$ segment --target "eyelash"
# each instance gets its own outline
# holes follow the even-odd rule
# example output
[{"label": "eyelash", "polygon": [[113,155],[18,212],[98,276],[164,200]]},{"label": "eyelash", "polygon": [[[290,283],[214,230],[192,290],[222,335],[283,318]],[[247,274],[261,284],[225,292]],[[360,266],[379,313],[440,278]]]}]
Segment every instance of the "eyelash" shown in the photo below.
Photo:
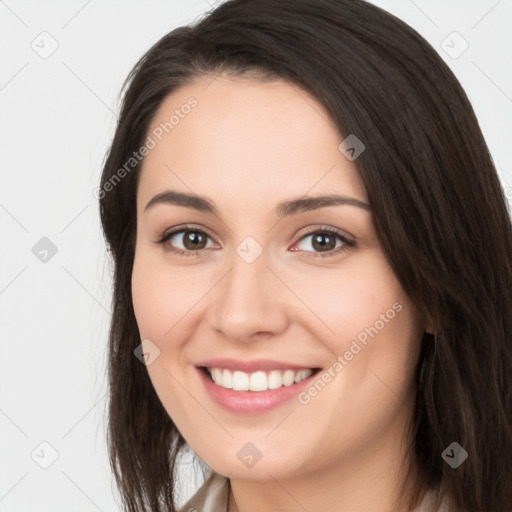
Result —
[{"label": "eyelash", "polygon": [[[355,246],[355,242],[347,238],[342,232],[330,227],[325,227],[321,226],[302,234],[296,244],[300,242],[309,236],[316,234],[325,234],[333,236],[342,241],[344,245],[335,249],[333,249],[324,254],[312,251],[301,251],[306,253],[308,258],[325,258],[334,256],[346,251]],[[203,234],[212,240],[212,237],[205,231],[194,226],[184,225],[176,228],[169,232],[163,234],[155,243],[162,245],[166,251],[181,255],[188,257],[201,257],[209,249],[189,250],[185,250],[172,247],[165,245],[167,241],[177,234],[189,231]],[[299,252],[302,250],[296,250]]]}]

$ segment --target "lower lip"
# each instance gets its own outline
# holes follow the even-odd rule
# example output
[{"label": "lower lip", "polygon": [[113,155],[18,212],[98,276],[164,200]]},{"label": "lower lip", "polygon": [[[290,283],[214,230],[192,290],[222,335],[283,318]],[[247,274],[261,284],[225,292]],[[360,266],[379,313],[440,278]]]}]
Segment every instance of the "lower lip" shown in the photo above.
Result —
[{"label": "lower lip", "polygon": [[260,414],[271,410],[289,400],[297,396],[304,388],[308,386],[311,380],[319,373],[315,372],[307,378],[290,386],[282,386],[276,389],[258,392],[252,391],[237,391],[216,385],[209,377],[203,368],[196,367],[209,395],[218,405],[231,412],[246,414]]}]

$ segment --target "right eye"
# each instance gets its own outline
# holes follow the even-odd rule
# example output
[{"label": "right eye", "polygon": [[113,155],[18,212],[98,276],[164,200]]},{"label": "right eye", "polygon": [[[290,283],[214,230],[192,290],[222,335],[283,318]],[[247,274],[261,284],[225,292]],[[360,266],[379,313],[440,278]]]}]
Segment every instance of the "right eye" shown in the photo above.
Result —
[{"label": "right eye", "polygon": [[210,236],[202,230],[191,227],[180,228],[164,234],[157,242],[163,246],[165,250],[178,254],[188,256],[198,256],[202,250],[211,248],[215,246]]}]

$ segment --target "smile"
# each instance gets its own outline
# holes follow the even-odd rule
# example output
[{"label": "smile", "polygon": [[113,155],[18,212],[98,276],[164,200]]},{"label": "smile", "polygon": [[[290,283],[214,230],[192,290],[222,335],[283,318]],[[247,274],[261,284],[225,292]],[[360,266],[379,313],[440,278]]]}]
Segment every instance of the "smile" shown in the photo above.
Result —
[{"label": "smile", "polygon": [[[222,363],[216,359],[216,365],[196,366],[196,370],[210,399],[219,406],[232,413],[248,415],[254,415],[266,413],[279,406],[291,401],[311,383],[321,368],[309,368],[286,364],[280,364],[273,361],[271,366],[269,362],[263,364],[255,361],[235,364],[232,359],[230,363]],[[246,371],[236,369],[245,366]],[[284,368],[276,368],[276,366],[287,366]],[[268,367],[262,370],[262,366]],[[291,366],[296,366],[292,370]]]},{"label": "smile", "polygon": [[285,370],[257,371],[252,373],[248,373],[243,371],[233,371],[223,368],[205,368],[212,381],[218,386],[228,389],[232,389],[236,391],[254,391],[259,392],[281,388],[283,386],[288,387],[309,377],[314,373],[315,369],[290,370],[292,369]]}]

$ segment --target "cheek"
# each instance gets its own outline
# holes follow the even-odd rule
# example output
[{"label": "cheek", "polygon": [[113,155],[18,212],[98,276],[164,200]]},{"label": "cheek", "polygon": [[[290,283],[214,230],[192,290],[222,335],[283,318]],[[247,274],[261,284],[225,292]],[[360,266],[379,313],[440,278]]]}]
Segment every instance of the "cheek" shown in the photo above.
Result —
[{"label": "cheek", "polygon": [[[416,310],[383,257],[368,257],[365,261],[361,260],[348,272],[333,273],[329,280],[318,279],[315,288],[303,281],[298,292],[313,312],[318,312],[319,321],[312,316],[303,326],[331,352],[332,360],[328,362],[326,371],[301,394],[298,402],[304,406],[302,422],[309,418],[316,418],[320,432],[333,432],[332,424],[343,424],[343,431],[326,435],[331,445],[341,452],[350,446],[360,448],[365,443],[379,435],[407,410],[402,404],[410,400],[413,383],[413,374],[419,353],[421,329]],[[326,404],[331,404],[332,409],[326,414]]]},{"label": "cheek", "polygon": [[141,250],[135,257],[131,285],[134,310],[141,337],[154,339],[156,344],[162,344],[164,339],[169,339],[174,329],[183,325],[183,318],[190,316],[189,312],[207,290],[207,283],[197,279],[193,269],[182,268],[173,270],[169,265],[163,265],[160,259]]},{"label": "cheek", "polygon": [[156,354],[154,346],[158,347],[159,353],[147,367],[147,370],[155,391],[170,417],[179,425],[187,426],[186,420],[187,402],[188,396],[182,389],[175,379],[176,371],[183,363],[180,349],[187,339],[183,329],[184,322],[182,320],[190,306],[189,302],[197,301],[196,294],[187,290],[186,279],[180,277],[181,273],[175,272],[171,273],[154,259],[150,253],[140,250],[136,255],[133,268],[131,283],[133,308],[142,341],[150,339],[152,344],[145,345]]},{"label": "cheek", "polygon": [[313,268],[309,271],[288,276],[288,282],[293,282],[293,290],[309,310],[298,322],[307,323],[306,328],[315,333],[316,337],[329,347],[334,354],[338,355],[349,349],[351,341],[357,338],[363,343],[372,337],[370,333],[375,334],[375,330],[395,334],[407,332],[410,326],[409,318],[411,313],[408,299],[384,257],[379,251],[368,252],[350,260],[345,267],[337,269]]},{"label": "cheek", "polygon": [[162,291],[162,287],[158,285],[155,273],[151,271],[149,266],[144,264],[144,261],[136,257],[133,268],[131,288],[134,311],[141,337],[156,340],[160,338],[161,331],[165,328],[166,318],[164,311],[165,306],[162,302],[165,297]]}]

